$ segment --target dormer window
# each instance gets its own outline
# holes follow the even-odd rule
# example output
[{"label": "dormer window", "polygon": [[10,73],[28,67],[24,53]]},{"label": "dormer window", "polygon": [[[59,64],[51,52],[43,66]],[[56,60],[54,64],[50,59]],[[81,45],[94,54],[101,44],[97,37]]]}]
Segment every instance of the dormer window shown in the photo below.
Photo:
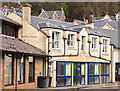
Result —
[{"label": "dormer window", "polygon": [[97,39],[93,37],[92,40],[92,49],[96,49],[96,41]]},{"label": "dormer window", "polygon": [[74,35],[72,34],[68,34],[68,41],[67,42],[68,46],[73,46],[74,38],[73,39]]},{"label": "dormer window", "polygon": [[103,52],[107,52],[107,40],[104,39],[103,42]]},{"label": "dormer window", "polygon": [[52,32],[52,48],[59,48],[59,32]]}]

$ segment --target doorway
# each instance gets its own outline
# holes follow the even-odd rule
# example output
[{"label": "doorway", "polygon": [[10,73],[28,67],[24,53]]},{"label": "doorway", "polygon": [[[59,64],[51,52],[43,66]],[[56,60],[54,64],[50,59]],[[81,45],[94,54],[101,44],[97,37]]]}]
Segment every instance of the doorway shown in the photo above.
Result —
[{"label": "doorway", "polygon": [[120,63],[116,63],[116,67],[115,74],[115,79],[116,81],[120,81]]}]

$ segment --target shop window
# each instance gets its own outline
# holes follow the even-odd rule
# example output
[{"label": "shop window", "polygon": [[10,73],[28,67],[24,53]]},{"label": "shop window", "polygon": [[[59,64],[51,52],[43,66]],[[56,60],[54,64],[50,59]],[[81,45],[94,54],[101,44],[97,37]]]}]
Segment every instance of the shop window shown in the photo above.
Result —
[{"label": "shop window", "polygon": [[29,56],[29,83],[34,82],[35,74],[35,58],[31,56]]},{"label": "shop window", "polygon": [[13,55],[9,54],[8,54],[5,56],[4,67],[5,65],[4,69],[5,67],[4,72],[4,85],[12,85],[13,83],[13,74],[14,76],[13,71],[14,73],[13,67],[13,63],[14,59]]},{"label": "shop window", "polygon": [[107,40],[104,39],[103,42],[103,52],[107,52]]},{"label": "shop window", "polygon": [[18,83],[24,83],[25,81],[25,57],[20,58],[22,59],[18,59]]},{"label": "shop window", "polygon": [[89,82],[87,83],[92,84],[98,84],[100,79],[99,72],[99,65],[101,64],[95,63],[89,63],[89,73],[88,78],[89,76]]},{"label": "shop window", "polygon": [[64,63],[60,62],[58,64],[58,76],[64,76]]},{"label": "shop window", "polygon": [[89,66],[89,75],[94,75],[94,63],[90,63]]},{"label": "shop window", "polygon": [[109,64],[101,64],[101,83],[105,83],[109,82]]},{"label": "shop window", "polygon": [[52,48],[59,48],[59,32],[52,32]]},{"label": "shop window", "polygon": [[92,37],[92,49],[96,49],[96,42],[97,38]]},{"label": "shop window", "polygon": [[64,78],[58,78],[57,83],[58,85],[56,86],[64,86]]},{"label": "shop window", "polygon": [[74,40],[74,35],[72,34],[68,34],[68,38],[67,42],[68,46],[73,46]]},{"label": "shop window", "polygon": [[72,64],[69,62],[57,62],[57,86],[70,86],[72,82],[71,83],[72,79],[72,73],[71,70],[72,72],[71,66],[72,68]]}]

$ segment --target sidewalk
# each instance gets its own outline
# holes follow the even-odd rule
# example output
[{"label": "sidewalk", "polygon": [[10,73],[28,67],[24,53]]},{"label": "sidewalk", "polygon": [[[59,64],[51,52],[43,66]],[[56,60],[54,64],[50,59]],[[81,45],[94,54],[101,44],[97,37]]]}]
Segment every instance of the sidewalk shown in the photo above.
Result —
[{"label": "sidewalk", "polygon": [[[69,86],[69,87],[56,87],[56,88],[53,88],[51,87],[51,88],[47,88],[47,89],[52,89],[55,90],[56,89],[57,90],[57,89],[84,89],[84,88],[100,88],[101,87],[101,88],[105,88],[105,87],[117,87],[117,86],[120,86],[120,82],[115,82],[115,83],[105,83],[106,84],[78,85],[78,86]],[[44,89],[44,88],[43,88]],[[46,89],[46,88],[45,88]]]}]

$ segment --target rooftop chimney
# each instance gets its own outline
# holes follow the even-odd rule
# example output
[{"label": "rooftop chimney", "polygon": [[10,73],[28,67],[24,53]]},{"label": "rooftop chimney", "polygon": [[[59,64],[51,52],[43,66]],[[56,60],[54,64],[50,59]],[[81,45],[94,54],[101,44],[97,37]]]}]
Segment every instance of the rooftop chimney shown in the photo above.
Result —
[{"label": "rooftop chimney", "polygon": [[22,10],[23,14],[22,17],[24,22],[31,22],[31,7],[33,7],[29,4],[25,4],[22,6]]},{"label": "rooftop chimney", "polygon": [[44,11],[43,7],[41,10],[42,11]]},{"label": "rooftop chimney", "polygon": [[63,11],[63,8],[61,8],[61,11]]}]

